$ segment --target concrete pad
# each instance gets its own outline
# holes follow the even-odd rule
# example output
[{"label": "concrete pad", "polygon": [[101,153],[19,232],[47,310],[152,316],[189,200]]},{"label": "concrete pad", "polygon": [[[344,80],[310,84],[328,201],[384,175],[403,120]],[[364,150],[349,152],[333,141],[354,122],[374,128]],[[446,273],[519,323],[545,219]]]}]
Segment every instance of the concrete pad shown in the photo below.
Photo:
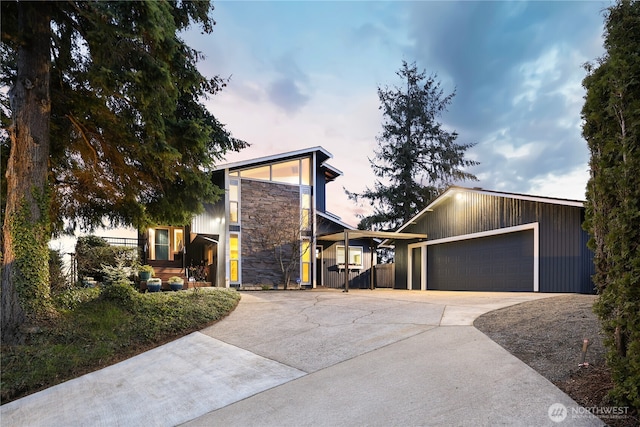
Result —
[{"label": "concrete pad", "polygon": [[[562,404],[566,408],[576,407],[575,402],[544,378],[474,328],[461,326],[436,328],[292,381],[206,415],[186,424],[188,426],[211,426],[218,425],[241,426],[405,426],[440,425],[473,426],[516,425],[529,426],[555,426],[549,415],[549,408],[555,404]],[[567,416],[562,426],[601,426],[601,422],[595,417],[575,419]]]},{"label": "concrete pad", "polygon": [[23,398],[0,407],[3,426],[174,426],[190,420],[234,402],[304,375],[303,372],[211,338],[198,332],[187,336],[117,364]]}]

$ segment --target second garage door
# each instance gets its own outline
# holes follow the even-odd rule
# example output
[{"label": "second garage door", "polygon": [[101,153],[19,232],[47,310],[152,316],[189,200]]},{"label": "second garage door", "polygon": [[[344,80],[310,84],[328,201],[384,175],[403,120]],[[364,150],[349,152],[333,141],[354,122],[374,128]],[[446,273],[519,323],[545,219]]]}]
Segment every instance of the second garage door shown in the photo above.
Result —
[{"label": "second garage door", "polygon": [[526,230],[506,234],[431,245],[427,249],[427,289],[439,290],[480,291],[534,291],[534,230]]}]

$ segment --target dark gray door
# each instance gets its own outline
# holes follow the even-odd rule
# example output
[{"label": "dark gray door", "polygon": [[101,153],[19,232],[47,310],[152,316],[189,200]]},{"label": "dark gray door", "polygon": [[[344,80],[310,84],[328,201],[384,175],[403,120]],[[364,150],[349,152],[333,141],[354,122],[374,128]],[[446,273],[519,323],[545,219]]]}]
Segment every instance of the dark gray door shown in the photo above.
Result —
[{"label": "dark gray door", "polygon": [[428,246],[427,257],[427,289],[451,290],[486,291],[533,291],[534,239],[533,229],[518,232],[454,242],[432,245]]},{"label": "dark gray door", "polygon": [[422,267],[421,248],[417,247],[419,248],[414,248],[410,251],[412,259],[412,280],[410,285],[410,289],[415,290],[421,290],[421,271]]}]

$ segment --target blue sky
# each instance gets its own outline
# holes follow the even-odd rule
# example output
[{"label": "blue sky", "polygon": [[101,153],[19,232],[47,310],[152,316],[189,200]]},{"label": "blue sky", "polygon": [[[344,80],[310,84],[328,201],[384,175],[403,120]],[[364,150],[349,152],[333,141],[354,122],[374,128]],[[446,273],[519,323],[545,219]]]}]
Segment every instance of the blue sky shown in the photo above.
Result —
[{"label": "blue sky", "polygon": [[199,64],[203,74],[232,78],[224,91],[207,101],[208,108],[237,136],[253,146],[227,158],[229,162],[321,145],[335,156],[329,163],[345,173],[328,187],[328,209],[350,224],[357,225],[356,213],[366,214],[368,210],[347,200],[342,187],[358,193],[375,181],[367,158],[373,157],[382,122],[376,88],[401,83],[395,73],[404,61],[415,62],[420,70],[437,74],[446,92],[457,91],[453,103],[440,120],[446,127],[459,133],[458,142],[478,144],[466,154],[482,164],[469,170],[481,180],[461,184],[489,189],[584,200],[585,185],[588,177],[588,150],[581,136],[580,112],[584,94],[581,82],[585,75],[582,65],[602,55],[603,10],[611,3],[602,1],[536,2],[337,1],[331,2],[283,1],[214,1],[216,26],[210,36],[194,30],[183,35],[187,42],[207,57]]}]

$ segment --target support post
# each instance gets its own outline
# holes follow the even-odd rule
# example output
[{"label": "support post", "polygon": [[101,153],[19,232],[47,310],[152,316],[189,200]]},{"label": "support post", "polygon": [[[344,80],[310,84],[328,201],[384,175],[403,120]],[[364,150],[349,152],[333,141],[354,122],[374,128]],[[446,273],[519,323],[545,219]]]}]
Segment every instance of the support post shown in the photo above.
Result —
[{"label": "support post", "polygon": [[349,235],[348,230],[344,230],[345,253],[345,283],[343,292],[348,292],[349,290]]}]

